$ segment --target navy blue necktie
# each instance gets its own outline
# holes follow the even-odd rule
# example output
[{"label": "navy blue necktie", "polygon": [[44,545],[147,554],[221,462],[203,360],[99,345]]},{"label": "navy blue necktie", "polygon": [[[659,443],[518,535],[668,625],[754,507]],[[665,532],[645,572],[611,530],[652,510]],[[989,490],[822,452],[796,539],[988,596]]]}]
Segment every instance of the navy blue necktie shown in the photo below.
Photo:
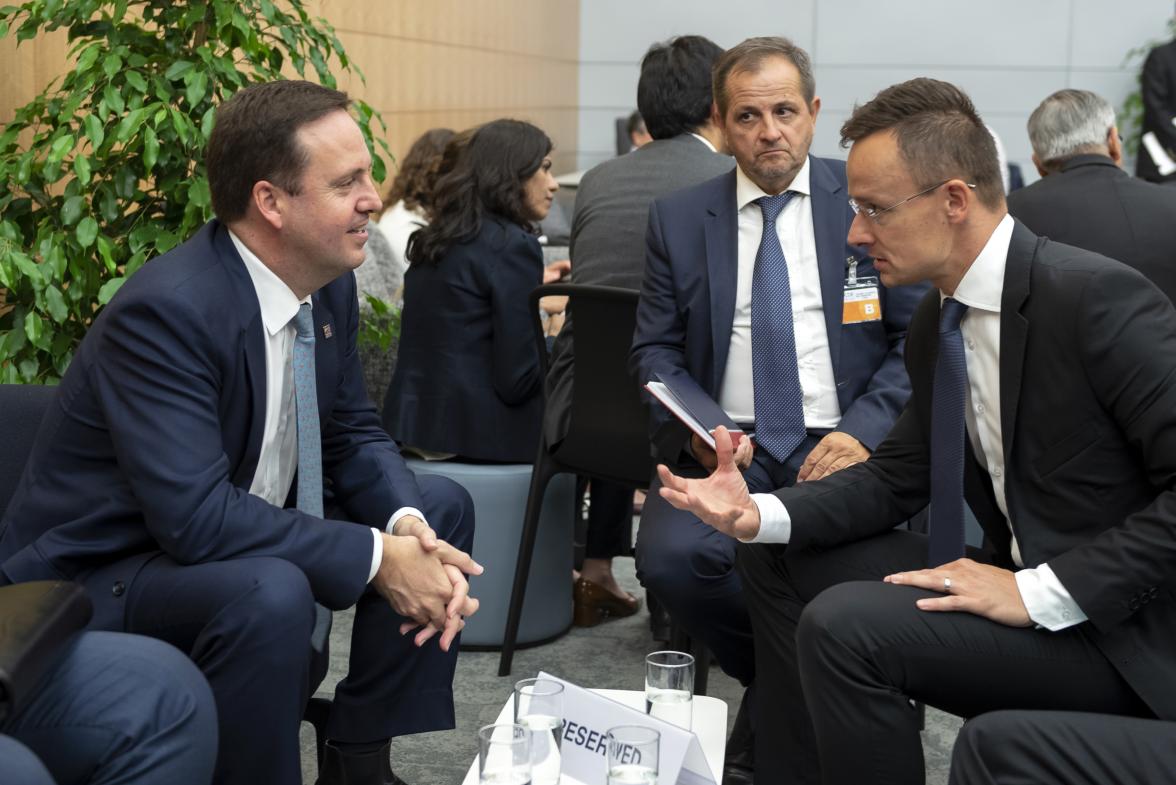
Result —
[{"label": "navy blue necktie", "polygon": [[939,346],[933,382],[930,455],[931,469],[929,524],[930,528],[928,566],[933,568],[960,558],[964,555],[964,538],[963,481],[967,371],[964,346],[960,325],[968,306],[947,297],[942,303],[939,330]]},{"label": "navy blue necktie", "polygon": [[302,303],[293,321],[297,332],[293,349],[293,373],[296,402],[298,459],[297,484],[297,508],[301,511],[317,517],[323,517],[323,498],[321,442],[317,401],[315,362],[315,340],[313,331],[312,306],[308,303]]},{"label": "navy blue necktie", "polygon": [[756,440],[774,459],[783,463],[806,437],[802,390],[799,377],[788,266],[777,233],[775,222],[781,211],[796,192],[789,191],[775,196],[766,196],[756,200],[763,216],[763,229],[752,280],[751,313],[752,358],[756,433]]}]

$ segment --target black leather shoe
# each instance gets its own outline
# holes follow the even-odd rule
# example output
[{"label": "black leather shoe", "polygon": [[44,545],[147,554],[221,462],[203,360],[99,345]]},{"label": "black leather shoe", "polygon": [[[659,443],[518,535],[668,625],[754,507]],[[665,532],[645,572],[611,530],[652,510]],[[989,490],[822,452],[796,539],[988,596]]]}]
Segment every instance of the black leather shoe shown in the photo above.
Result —
[{"label": "black leather shoe", "polygon": [[351,751],[329,740],[325,743],[322,763],[316,785],[407,785],[404,781],[393,773],[390,766],[390,739],[377,749],[360,752]]},{"label": "black leather shoe", "polygon": [[751,718],[752,710],[753,686],[746,689],[729,738],[726,747],[722,781],[722,785],[754,785],[754,730]]}]

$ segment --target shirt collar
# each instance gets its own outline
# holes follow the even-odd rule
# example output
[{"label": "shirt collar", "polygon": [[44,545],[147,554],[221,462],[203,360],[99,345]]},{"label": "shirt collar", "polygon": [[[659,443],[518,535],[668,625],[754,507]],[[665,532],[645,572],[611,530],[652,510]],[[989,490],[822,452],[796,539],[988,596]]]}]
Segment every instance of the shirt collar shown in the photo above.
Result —
[{"label": "shirt collar", "polygon": [[300,301],[289,287],[246,246],[230,229],[229,236],[245,265],[258,297],[263,322],[271,336],[276,334],[288,325],[297,313],[302,302],[311,302],[311,296]]},{"label": "shirt collar", "polygon": [[717,153],[716,149],[710,141],[705,137],[697,133],[691,133],[690,135],[695,138],[701,142],[712,152]]},{"label": "shirt collar", "polygon": [[[993,231],[984,247],[964,275],[956,288],[953,298],[970,307],[1000,314],[1006,262],[1014,226],[1014,219],[1007,212]],[[941,301],[945,296],[941,291]]]},{"label": "shirt collar", "polygon": [[[769,195],[757,185],[737,165],[736,170],[737,181],[736,186],[737,210],[741,210],[758,198]],[[810,196],[810,162],[807,156],[804,163],[786,190],[793,191],[806,196]]]}]

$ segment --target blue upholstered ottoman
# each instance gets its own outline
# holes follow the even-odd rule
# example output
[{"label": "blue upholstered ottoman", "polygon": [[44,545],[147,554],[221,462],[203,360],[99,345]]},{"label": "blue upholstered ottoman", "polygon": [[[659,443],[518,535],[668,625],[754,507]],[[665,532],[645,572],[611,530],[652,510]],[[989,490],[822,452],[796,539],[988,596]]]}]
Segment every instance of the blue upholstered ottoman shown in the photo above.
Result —
[{"label": "blue upholstered ottoman", "polygon": [[[507,616],[532,469],[528,464],[478,464],[410,459],[406,463],[414,473],[446,476],[465,487],[473,499],[476,512],[473,557],[486,568],[483,575],[471,577],[471,594],[480,600],[480,610],[467,621],[461,640],[463,646],[501,647]],[[543,506],[518,637],[519,645],[545,641],[566,633],[572,622],[573,523],[575,486],[574,474],[557,475],[549,484]]]}]

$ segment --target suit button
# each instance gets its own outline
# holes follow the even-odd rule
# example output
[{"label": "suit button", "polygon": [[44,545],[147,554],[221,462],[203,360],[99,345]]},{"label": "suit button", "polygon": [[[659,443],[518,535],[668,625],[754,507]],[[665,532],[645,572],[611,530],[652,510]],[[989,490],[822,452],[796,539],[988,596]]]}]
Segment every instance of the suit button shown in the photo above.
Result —
[{"label": "suit button", "polygon": [[1140,604],[1139,597],[1133,596],[1130,600],[1128,606],[1131,611],[1135,611],[1139,608]]},{"label": "suit button", "polygon": [[1158,587],[1152,587],[1148,593],[1149,597],[1154,598],[1158,595]]},{"label": "suit button", "polygon": [[112,587],[112,596],[119,597],[123,595],[125,591],[125,586],[124,582],[120,581],[116,581]]}]

